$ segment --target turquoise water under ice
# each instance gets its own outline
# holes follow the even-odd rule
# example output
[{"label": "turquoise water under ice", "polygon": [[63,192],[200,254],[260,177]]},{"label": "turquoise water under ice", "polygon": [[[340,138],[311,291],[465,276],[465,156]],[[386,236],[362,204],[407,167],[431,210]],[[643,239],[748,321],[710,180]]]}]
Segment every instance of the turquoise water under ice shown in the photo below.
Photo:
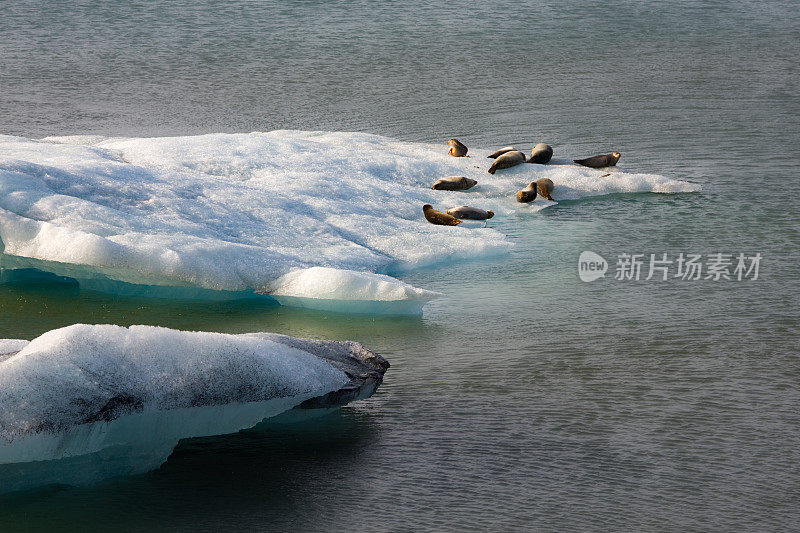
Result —
[{"label": "turquoise water under ice", "polygon": [[[439,142],[453,136],[476,148],[549,141],[560,158],[619,150],[624,170],[658,173],[703,184],[702,193],[613,195],[562,203],[537,214],[512,216],[492,223],[517,244],[509,257],[419,270],[401,276],[407,282],[448,295],[428,305],[422,318],[377,318],[329,315],[262,304],[177,302],[117,297],[50,286],[0,287],[0,337],[29,338],[73,322],[144,324],[226,332],[271,331],[306,337],[359,340],[393,363],[377,395],[315,422],[186,443],[156,472],[87,488],[54,488],[0,499],[0,530],[254,530],[408,529],[669,530],[795,530],[800,522],[798,277],[800,273],[797,155],[800,141],[797,55],[800,27],[793,2],[611,2],[599,7],[589,2],[474,7],[434,2],[423,8],[404,3],[354,4],[221,2],[132,2],[125,6],[87,1],[70,3],[12,2],[0,24],[0,132],[35,137],[58,134],[157,135],[288,128],[367,131],[410,141]],[[682,253],[762,253],[758,281],[617,281],[611,275],[620,253]],[[588,284],[577,279],[577,257],[584,250],[596,251],[612,263],[607,278]]]}]

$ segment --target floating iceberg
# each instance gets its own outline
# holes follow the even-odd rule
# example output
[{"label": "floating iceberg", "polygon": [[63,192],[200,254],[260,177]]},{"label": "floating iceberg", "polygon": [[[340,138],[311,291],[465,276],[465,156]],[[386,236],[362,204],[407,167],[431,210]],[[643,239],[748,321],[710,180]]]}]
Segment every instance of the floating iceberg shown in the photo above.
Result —
[{"label": "floating iceberg", "polygon": [[[511,196],[530,180],[548,176],[555,182],[555,198],[571,199],[617,192],[682,192],[699,190],[697,185],[652,174],[630,174],[617,169],[604,179],[600,172],[573,165],[521,165],[490,176],[482,150],[472,150],[473,158],[452,158],[441,145],[401,142],[369,134],[277,131],[267,133],[227,134],[141,139],[66,137],[39,140],[0,135],[0,269],[35,269],[79,280],[82,286],[114,291],[139,287],[169,287],[171,296],[208,296],[210,292],[227,291],[235,296],[257,293],[273,294],[285,304],[312,306],[313,292],[296,285],[304,280],[340,280],[340,286],[327,289],[316,307],[337,310],[336,298],[344,302],[340,309],[375,311],[365,304],[361,273],[388,274],[435,263],[503,254],[513,245],[501,232],[491,228],[430,226],[420,214],[426,202],[444,209],[466,203],[497,212],[494,222],[520,208]],[[398,301],[376,295],[384,312],[419,312],[426,298],[399,283],[388,292],[405,295]],[[479,185],[465,192],[433,191],[429,187],[437,178],[459,174],[478,180]],[[294,280],[291,293],[281,295],[274,287],[280,278]],[[314,266],[352,273],[322,277]],[[354,286],[361,296],[347,293]]]},{"label": "floating iceberg", "polygon": [[263,420],[297,407],[307,409],[336,407],[373,394],[389,364],[378,355],[353,342],[313,341],[266,333],[234,335],[203,332],[187,332],[149,326],[75,325],[47,332],[32,341],[0,340],[0,493],[48,483],[78,483],[109,476],[141,472],[157,467],[166,459],[180,439],[231,433],[254,426]]}]

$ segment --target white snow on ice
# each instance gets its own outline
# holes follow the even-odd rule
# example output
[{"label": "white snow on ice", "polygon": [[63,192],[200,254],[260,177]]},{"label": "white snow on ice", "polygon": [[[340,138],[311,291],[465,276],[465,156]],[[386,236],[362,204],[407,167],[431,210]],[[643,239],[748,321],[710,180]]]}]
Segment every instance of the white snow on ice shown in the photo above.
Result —
[{"label": "white snow on ice", "polygon": [[[686,192],[700,190],[698,185],[653,174],[631,174],[616,168],[609,177],[599,178],[604,172],[571,165],[524,165],[489,175],[486,151],[470,150],[471,158],[451,158],[443,145],[401,142],[370,134],[282,131],[266,133],[216,134],[186,137],[123,139],[82,136],[34,140],[0,135],[0,238],[7,258],[47,261],[36,267],[75,277],[75,265],[87,273],[134,284],[199,287],[212,290],[278,292],[275,287],[288,287],[283,303],[304,305],[313,300],[374,301],[414,301],[420,310],[425,299],[402,283],[381,278],[365,282],[362,272],[381,273],[505,253],[512,245],[492,224],[518,209],[534,210],[553,204],[538,201],[532,206],[519,206],[512,195],[534,178],[549,177],[555,182],[554,198],[570,199],[621,192]],[[420,207],[427,202],[442,210],[462,203],[496,211],[488,228],[431,226],[424,220]],[[429,186],[440,177],[461,174],[478,180],[478,185],[466,192],[432,191]],[[301,272],[314,266],[327,269]]]},{"label": "white snow on ice", "polygon": [[0,339],[0,356],[11,353],[17,352],[21,350],[30,342],[22,339]]}]

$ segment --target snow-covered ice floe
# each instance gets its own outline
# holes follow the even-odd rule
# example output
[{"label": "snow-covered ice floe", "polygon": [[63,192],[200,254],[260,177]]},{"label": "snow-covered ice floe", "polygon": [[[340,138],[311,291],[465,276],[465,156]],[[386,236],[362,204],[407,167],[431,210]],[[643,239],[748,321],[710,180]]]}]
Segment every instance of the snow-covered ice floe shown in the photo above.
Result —
[{"label": "snow-covered ice floe", "polygon": [[[369,280],[364,276],[402,271],[444,261],[453,261],[505,254],[513,244],[500,232],[491,228],[430,226],[422,216],[421,206],[427,202],[442,210],[466,203],[496,212],[490,226],[514,211],[534,211],[553,203],[538,201],[527,207],[514,202],[513,193],[533,179],[548,177],[555,182],[554,198],[567,199],[624,192],[687,192],[700,190],[698,185],[653,174],[632,174],[615,167],[609,176],[600,178],[604,172],[568,164],[522,165],[490,175],[485,151],[471,149],[472,158],[450,158],[443,145],[401,142],[370,134],[282,131],[266,133],[224,134],[161,138],[60,137],[37,140],[0,135],[0,269],[35,269],[79,280],[82,286],[114,291],[159,287],[170,297],[208,297],[211,292],[225,291],[233,295],[264,293],[287,305],[354,312],[419,313],[425,302],[436,296],[383,276]],[[478,185],[466,192],[433,191],[429,187],[440,177],[459,174],[478,180]]]},{"label": "snow-covered ice floe", "polygon": [[0,493],[55,483],[78,483],[150,470],[164,462],[180,439],[233,433],[254,426],[263,420],[293,409],[327,409],[370,396],[378,387],[388,366],[386,360],[357,343],[305,340],[270,333],[232,334],[180,331],[157,327],[78,324],[48,332],[33,340],[0,340]]}]

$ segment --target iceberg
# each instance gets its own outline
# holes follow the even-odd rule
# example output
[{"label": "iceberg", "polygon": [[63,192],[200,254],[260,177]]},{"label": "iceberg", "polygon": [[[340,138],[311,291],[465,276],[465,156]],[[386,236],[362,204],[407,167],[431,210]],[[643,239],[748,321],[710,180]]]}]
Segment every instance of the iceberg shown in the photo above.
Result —
[{"label": "iceberg", "polygon": [[32,341],[0,339],[0,492],[20,490],[44,484],[83,482],[151,470],[164,462],[180,439],[227,434],[253,427],[266,419],[293,409],[331,409],[371,395],[381,383],[389,362],[357,343],[307,340],[267,333],[231,334],[180,331],[157,327],[77,324],[45,333]]},{"label": "iceberg", "polygon": [[[653,174],[633,174],[615,168],[607,178],[595,170],[568,164],[521,165],[490,176],[484,150],[471,150],[472,158],[450,158],[443,145],[403,142],[365,133],[276,131],[266,133],[222,134],[160,138],[55,137],[38,140],[0,135],[0,270],[39,270],[77,280],[82,287],[119,292],[206,298],[215,292],[234,297],[257,294],[270,295],[283,304],[351,312],[417,313],[434,294],[409,290],[400,281],[387,292],[403,297],[393,300],[377,289],[385,279],[366,282],[363,274],[388,275],[442,262],[497,256],[508,252],[514,243],[492,226],[515,211],[535,211],[553,203],[519,206],[512,194],[531,180],[547,176],[555,182],[554,198],[569,199],[623,192],[689,192],[699,190],[698,185]],[[428,225],[420,211],[425,203],[445,208],[468,203],[497,213],[487,227],[448,227]],[[435,191],[429,188],[437,178],[458,174],[478,180],[478,185],[465,192]],[[318,296],[305,285],[315,279],[326,283]],[[343,273],[324,277],[316,268],[337,270]],[[372,292],[376,306],[366,305]],[[290,287],[284,295],[277,287]]]}]

